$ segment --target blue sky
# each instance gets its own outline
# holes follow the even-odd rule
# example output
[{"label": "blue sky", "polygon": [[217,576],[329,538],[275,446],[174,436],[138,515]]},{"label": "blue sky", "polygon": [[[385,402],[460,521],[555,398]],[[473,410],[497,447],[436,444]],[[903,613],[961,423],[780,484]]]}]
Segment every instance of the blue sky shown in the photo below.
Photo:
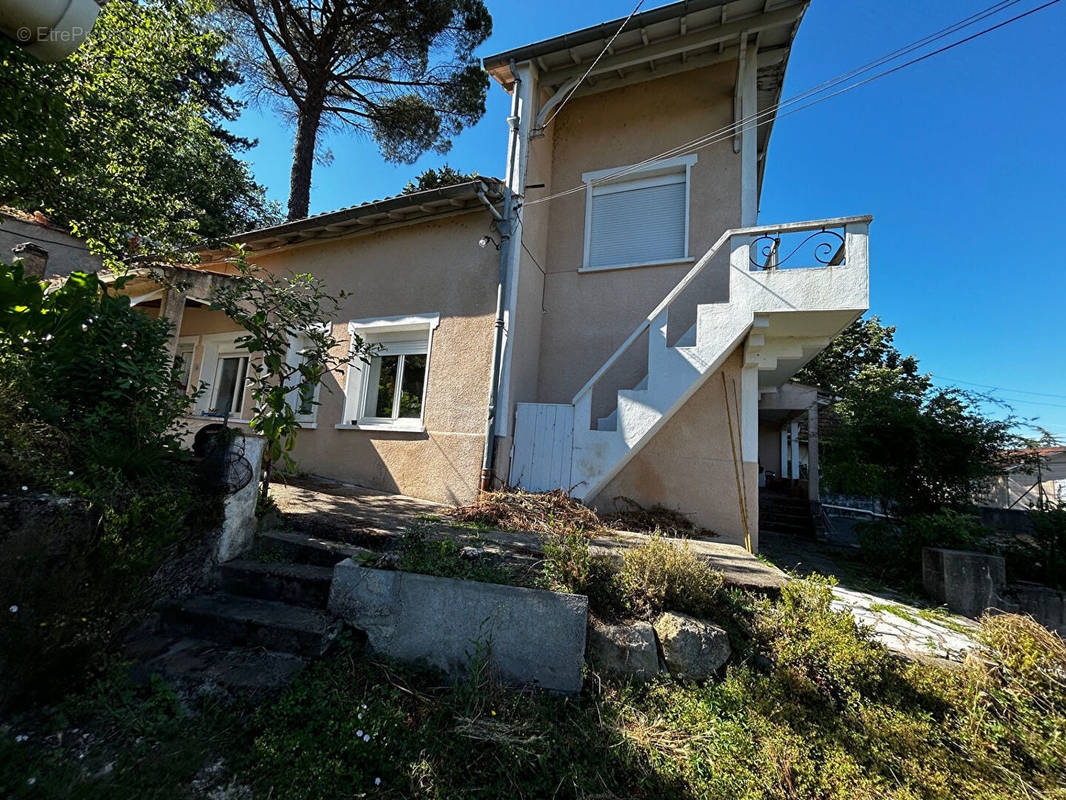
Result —
[{"label": "blue sky", "polygon": [[[871,213],[871,311],[897,327],[897,345],[943,381],[1001,387],[995,393],[1066,441],[1066,153],[1064,143],[1066,79],[1057,43],[1066,29],[1066,3],[1060,3],[1003,29],[819,105],[777,120],[771,141],[759,220],[769,223]],[[797,36],[783,93],[786,98],[907,44],[991,5],[992,0],[814,0]],[[507,95],[493,84],[483,121],[459,135],[447,156],[428,155],[412,166],[385,164],[371,141],[347,135],[330,135],[331,165],[315,167],[311,200],[312,214],[393,194],[422,169],[445,162],[462,170],[502,176],[506,152]],[[487,0],[494,19],[494,34],[480,51],[483,56],[630,13],[631,0],[595,0],[581,4],[569,2],[504,3]],[[278,201],[286,201],[293,132],[274,113],[248,109],[234,126],[237,133],[260,140],[250,155],[256,177]],[[968,33],[1041,3],[1026,0]]]}]

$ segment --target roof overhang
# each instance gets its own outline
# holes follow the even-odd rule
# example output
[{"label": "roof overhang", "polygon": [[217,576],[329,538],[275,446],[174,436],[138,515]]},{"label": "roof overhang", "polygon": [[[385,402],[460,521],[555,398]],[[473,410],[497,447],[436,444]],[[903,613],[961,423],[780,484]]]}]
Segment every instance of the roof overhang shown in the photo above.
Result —
[{"label": "roof overhang", "polygon": [[[498,179],[486,177],[444,187],[396,196],[277,225],[237,234],[228,238],[228,242],[242,245],[250,252],[270,251],[311,241],[354,235],[486,209],[486,201],[494,206],[501,204],[504,197],[504,186]],[[204,247],[200,252],[205,263],[231,256],[228,251]]]},{"label": "roof overhang", "polygon": [[[810,0],[686,0],[639,13],[632,17],[608,48],[608,43],[625,21],[625,17],[486,57],[483,64],[492,77],[509,92],[513,90],[514,79],[510,64],[535,64],[540,88],[551,93],[567,95],[580,80],[572,96],[579,97],[719,63],[738,60],[742,51],[757,62],[758,111],[774,108],[779,103],[791,46]],[[770,115],[758,128],[758,152],[763,155],[767,150],[774,117]],[[759,170],[761,184],[763,164],[761,160]]]}]

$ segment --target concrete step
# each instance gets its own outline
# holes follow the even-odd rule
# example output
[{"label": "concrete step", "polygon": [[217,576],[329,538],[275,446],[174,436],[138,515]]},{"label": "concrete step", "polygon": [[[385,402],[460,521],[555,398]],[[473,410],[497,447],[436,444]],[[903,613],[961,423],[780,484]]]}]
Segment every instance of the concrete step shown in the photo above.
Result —
[{"label": "concrete step", "polygon": [[137,683],[147,683],[153,674],[161,675],[170,682],[200,688],[206,684],[219,686],[236,691],[272,691],[284,686],[308,663],[305,658],[293,654],[260,649],[232,647],[201,639],[171,638],[167,646],[152,657],[137,663],[130,669],[130,677]]},{"label": "concrete step", "polygon": [[281,602],[309,608],[326,609],[333,572],[333,568],[310,564],[282,562],[266,562],[239,559],[222,564],[219,570],[222,588],[230,594]]},{"label": "concrete step", "polygon": [[362,564],[372,563],[380,557],[380,553],[357,546],[324,539],[306,534],[286,531],[268,531],[257,537],[256,548],[258,555],[265,561],[284,561],[326,567],[333,567],[339,562],[349,557]]},{"label": "concrete step", "polygon": [[159,616],[165,628],[191,638],[205,640],[238,647],[257,647],[309,657],[321,656],[330,648],[338,632],[338,625],[325,613],[284,603],[224,594],[196,596],[164,605]]},{"label": "concrete step", "polygon": [[760,517],[759,524],[760,531],[764,531],[810,538],[814,537],[816,532],[813,523],[809,522],[805,524],[784,523],[771,520],[766,520]]}]

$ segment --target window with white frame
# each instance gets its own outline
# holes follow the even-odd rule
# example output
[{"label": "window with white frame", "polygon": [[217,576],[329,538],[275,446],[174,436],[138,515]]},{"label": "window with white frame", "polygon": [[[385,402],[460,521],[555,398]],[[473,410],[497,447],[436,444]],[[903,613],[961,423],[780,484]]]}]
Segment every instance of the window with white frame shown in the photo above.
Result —
[{"label": "window with white frame", "polygon": [[183,389],[188,392],[190,387],[195,347],[195,343],[188,343],[186,344],[179,344],[175,357],[175,365],[181,370],[179,381]]},{"label": "window with white frame", "polygon": [[374,429],[422,430],[433,332],[439,324],[439,315],[431,314],[352,321],[348,329],[375,347],[367,363],[358,361],[349,368],[344,419],[341,426]]},{"label": "window with white frame", "polygon": [[[298,421],[305,424],[316,424],[321,382],[308,391],[292,390],[287,398],[297,417]],[[298,367],[306,361],[305,348],[311,347],[311,339],[307,333],[298,333],[291,336],[289,348],[286,357],[286,364],[290,367]],[[318,328],[328,331],[330,327],[327,323],[317,323]]]},{"label": "window with white frame", "polygon": [[227,415],[239,418],[242,413],[249,357],[246,352],[236,351],[224,352],[219,352],[212,389],[212,395],[210,412],[220,415]]},{"label": "window with white frame", "polygon": [[673,263],[688,259],[689,191],[691,166],[698,160],[695,154],[639,167],[618,167],[583,174],[587,189],[583,270],[591,270]]}]

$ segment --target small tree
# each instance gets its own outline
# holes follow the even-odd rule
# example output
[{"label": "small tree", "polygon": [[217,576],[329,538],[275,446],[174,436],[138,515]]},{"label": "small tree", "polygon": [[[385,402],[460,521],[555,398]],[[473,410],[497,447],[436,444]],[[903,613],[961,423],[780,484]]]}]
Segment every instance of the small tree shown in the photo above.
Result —
[{"label": "small tree", "polygon": [[240,277],[216,289],[211,308],[223,311],[248,333],[237,339],[238,346],[253,356],[248,380],[254,405],[250,425],[251,429],[265,438],[267,443],[263,467],[262,496],[267,497],[275,465],[280,461],[288,468],[295,466],[290,454],[294,446],[301,416],[316,405],[316,390],[328,372],[360,360],[366,361],[374,348],[354,333],[349,349],[342,355],[337,354],[343,343],[334,337],[328,320],[348,293],[329,295],[320,279],[305,273],[282,276],[262,271],[249,263],[240,249],[233,262]]}]

